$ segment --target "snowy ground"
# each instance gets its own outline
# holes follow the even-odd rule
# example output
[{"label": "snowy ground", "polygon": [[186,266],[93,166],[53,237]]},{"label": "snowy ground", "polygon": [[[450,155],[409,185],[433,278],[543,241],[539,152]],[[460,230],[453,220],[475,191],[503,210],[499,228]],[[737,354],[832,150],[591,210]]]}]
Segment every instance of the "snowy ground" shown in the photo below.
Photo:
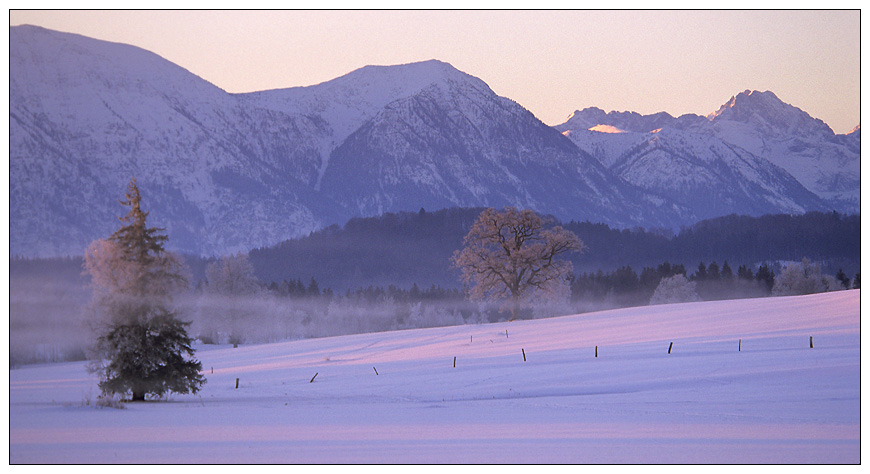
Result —
[{"label": "snowy ground", "polygon": [[860,291],[855,290],[808,296],[684,304],[625,309],[542,320],[390,332],[238,347],[202,347],[198,353],[209,381],[197,396],[176,396],[167,402],[128,404],[125,410],[84,406],[83,401],[96,398],[97,388],[81,362],[31,366],[10,371],[10,462],[16,463],[860,463]]}]

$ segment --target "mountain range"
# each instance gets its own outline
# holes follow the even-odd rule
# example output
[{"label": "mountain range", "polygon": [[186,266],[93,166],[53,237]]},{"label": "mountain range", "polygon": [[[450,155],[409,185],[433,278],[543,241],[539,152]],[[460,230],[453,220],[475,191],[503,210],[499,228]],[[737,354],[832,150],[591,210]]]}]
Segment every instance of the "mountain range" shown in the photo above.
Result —
[{"label": "mountain range", "polygon": [[25,256],[80,255],[90,241],[111,235],[125,211],[118,203],[131,177],[136,177],[151,224],[166,228],[172,249],[198,255],[216,255],[262,247],[358,217],[425,208],[518,206],[568,220],[600,222],[610,225],[676,228],[704,219],[729,214],[802,213],[815,210],[859,213],[860,128],[846,135],[836,135],[823,122],[765,92],[743,91],[708,116],[606,112],[592,107],[574,113],[565,124],[549,127],[515,101],[497,95],[481,80],[437,60],[394,66],[368,66],[319,85],[232,95],[163,58],[139,48],[31,26],[10,27],[10,254]]}]

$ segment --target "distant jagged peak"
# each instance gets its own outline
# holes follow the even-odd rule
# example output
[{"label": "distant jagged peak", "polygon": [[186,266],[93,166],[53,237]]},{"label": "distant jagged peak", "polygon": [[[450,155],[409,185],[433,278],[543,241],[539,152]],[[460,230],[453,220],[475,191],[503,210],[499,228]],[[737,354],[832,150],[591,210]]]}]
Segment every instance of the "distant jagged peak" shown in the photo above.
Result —
[{"label": "distant jagged peak", "polygon": [[603,127],[607,126],[625,132],[636,132],[645,133],[668,125],[674,122],[674,117],[664,111],[648,115],[643,115],[636,112],[626,111],[621,112],[613,111],[605,113],[602,109],[595,107],[588,107],[582,110],[577,110],[571,114],[566,122],[555,127],[558,131],[575,130],[590,130],[595,127],[602,128],[594,131],[603,131]]},{"label": "distant jagged peak", "polygon": [[860,135],[860,133],[861,125],[859,124],[846,134],[847,135],[857,134]]},{"label": "distant jagged peak", "polygon": [[730,99],[717,110],[706,117],[710,122],[731,121],[748,124],[768,134],[808,135],[818,133],[833,135],[833,131],[822,120],[811,117],[808,113],[781,100],[772,91],[745,90]]}]

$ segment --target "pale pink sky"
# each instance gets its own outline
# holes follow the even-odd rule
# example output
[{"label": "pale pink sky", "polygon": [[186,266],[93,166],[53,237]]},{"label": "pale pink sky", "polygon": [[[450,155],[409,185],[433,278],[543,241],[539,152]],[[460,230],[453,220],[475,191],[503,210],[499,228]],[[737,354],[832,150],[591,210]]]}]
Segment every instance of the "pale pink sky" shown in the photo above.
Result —
[{"label": "pale pink sky", "polygon": [[172,61],[231,93],[310,85],[326,81],[368,64],[392,65],[438,58],[486,82],[497,93],[517,101],[550,126],[563,123],[574,110],[594,106],[607,110],[630,110],[645,114],[664,111],[676,116],[686,113],[707,115],[742,90],[770,90],[783,100],[827,122],[837,134],[847,132],[860,123],[860,14],[858,10],[832,11],[64,11],[10,11],[10,25],[29,24],[142,47]]}]

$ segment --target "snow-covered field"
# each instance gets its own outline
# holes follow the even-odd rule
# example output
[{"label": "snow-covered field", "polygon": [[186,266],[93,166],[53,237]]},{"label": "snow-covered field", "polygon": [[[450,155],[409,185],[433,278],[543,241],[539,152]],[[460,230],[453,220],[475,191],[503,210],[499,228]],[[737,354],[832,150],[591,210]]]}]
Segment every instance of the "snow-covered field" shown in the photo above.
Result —
[{"label": "snow-covered field", "polygon": [[232,348],[205,346],[198,351],[208,381],[199,395],[175,396],[168,401],[128,404],[125,410],[93,407],[98,388],[81,363],[47,364],[10,370],[10,462],[18,463],[860,463],[860,290],[807,296],[681,304],[624,309],[541,320],[366,334]]}]

